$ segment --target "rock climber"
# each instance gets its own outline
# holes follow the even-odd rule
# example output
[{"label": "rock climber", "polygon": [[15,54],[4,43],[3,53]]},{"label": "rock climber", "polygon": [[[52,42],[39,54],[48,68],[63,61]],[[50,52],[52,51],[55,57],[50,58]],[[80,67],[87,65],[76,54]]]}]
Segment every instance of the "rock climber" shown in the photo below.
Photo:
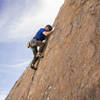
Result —
[{"label": "rock climber", "polygon": [[[27,47],[29,48],[33,48],[32,49],[34,56],[35,57],[41,57],[41,52],[40,54],[42,46],[46,43],[46,39],[54,30],[54,29],[51,25],[47,25],[43,28],[40,28],[40,29],[33,38],[32,40],[27,43]],[[37,47],[39,47],[39,51],[38,48]]]}]

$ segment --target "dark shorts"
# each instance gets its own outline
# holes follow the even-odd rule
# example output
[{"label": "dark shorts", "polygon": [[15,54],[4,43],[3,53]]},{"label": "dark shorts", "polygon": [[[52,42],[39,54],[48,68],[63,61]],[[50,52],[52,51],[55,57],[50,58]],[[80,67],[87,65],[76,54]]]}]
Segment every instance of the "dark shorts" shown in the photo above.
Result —
[{"label": "dark shorts", "polygon": [[30,41],[30,45],[31,44],[33,48],[38,46],[42,46],[43,43],[41,42],[43,41],[39,41],[35,39],[33,39]]}]

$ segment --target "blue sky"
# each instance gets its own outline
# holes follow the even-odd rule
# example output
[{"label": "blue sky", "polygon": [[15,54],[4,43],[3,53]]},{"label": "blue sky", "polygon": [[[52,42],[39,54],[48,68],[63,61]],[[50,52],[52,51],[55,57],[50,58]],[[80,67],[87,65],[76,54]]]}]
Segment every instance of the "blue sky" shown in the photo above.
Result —
[{"label": "blue sky", "polygon": [[53,24],[53,23],[64,0],[0,0],[0,100],[4,100],[5,96],[7,96],[8,93],[16,81],[24,71],[25,69],[29,64],[32,59],[33,55],[31,50],[29,49],[27,49],[26,44],[34,35],[38,30],[40,27],[44,27],[47,24]]}]

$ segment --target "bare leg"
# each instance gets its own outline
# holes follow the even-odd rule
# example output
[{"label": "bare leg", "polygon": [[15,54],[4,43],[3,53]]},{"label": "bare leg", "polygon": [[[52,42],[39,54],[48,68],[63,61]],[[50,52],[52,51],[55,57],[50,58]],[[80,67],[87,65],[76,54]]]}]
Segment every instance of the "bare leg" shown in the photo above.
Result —
[{"label": "bare leg", "polygon": [[32,49],[34,57],[36,57],[37,51],[37,47],[36,46],[33,48]]},{"label": "bare leg", "polygon": [[45,45],[43,42],[39,49],[39,52],[42,53]]},{"label": "bare leg", "polygon": [[32,48],[32,49],[34,57],[34,59],[33,59],[31,67],[34,68],[36,68],[34,66],[36,62],[38,59],[38,57],[36,57],[37,53],[37,47],[36,47]]}]

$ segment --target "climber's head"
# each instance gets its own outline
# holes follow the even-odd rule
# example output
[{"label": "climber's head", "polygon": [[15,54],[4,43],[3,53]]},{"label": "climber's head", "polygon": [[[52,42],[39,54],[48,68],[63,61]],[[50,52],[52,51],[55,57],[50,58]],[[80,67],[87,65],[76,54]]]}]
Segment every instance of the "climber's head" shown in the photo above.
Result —
[{"label": "climber's head", "polygon": [[46,31],[51,31],[52,30],[52,26],[50,25],[46,25],[45,28]]}]

